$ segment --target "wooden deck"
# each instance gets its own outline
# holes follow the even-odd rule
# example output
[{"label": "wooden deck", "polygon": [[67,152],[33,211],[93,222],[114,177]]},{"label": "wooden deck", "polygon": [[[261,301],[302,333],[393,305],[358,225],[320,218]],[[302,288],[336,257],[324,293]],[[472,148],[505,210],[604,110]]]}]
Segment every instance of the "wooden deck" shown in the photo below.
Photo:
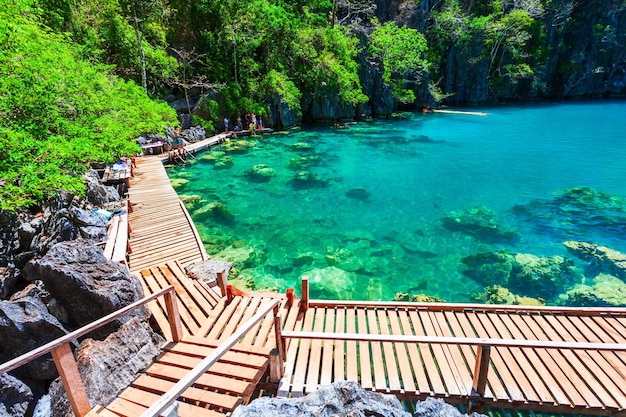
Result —
[{"label": "wooden deck", "polygon": [[[137,173],[131,183],[130,199],[134,210],[128,218],[132,229],[130,268],[140,278],[147,296],[169,285],[174,285],[181,318],[183,341],[176,343],[170,342],[161,357],[113,405],[101,410],[104,416],[138,416],[203,355],[227,339],[261,307],[270,300],[280,299],[280,325],[286,350],[285,374],[275,388],[278,395],[292,397],[302,396],[336,380],[355,380],[368,390],[393,394],[402,399],[416,400],[435,395],[453,403],[466,403],[477,398],[473,389],[477,351],[490,344],[491,350],[483,402],[488,406],[554,412],[626,416],[626,309],[581,309],[445,304],[383,303],[316,301],[288,304],[286,296],[272,294],[247,294],[228,299],[206,284],[188,278],[182,267],[191,262],[207,258],[193,225],[170,184],[159,159],[137,160]],[[180,415],[227,413],[232,408],[247,401],[260,384],[267,388],[268,354],[276,345],[272,314],[262,320],[234,346],[233,355],[258,355],[254,376],[247,373],[253,359],[241,360],[227,372],[210,368],[189,394],[179,410]],[[174,340],[167,324],[168,308],[165,302],[157,300],[149,305],[155,322],[169,341]],[[221,400],[212,402],[194,396],[201,391],[215,394]],[[570,343],[587,343],[583,349]]]},{"label": "wooden deck", "polygon": [[178,261],[181,265],[185,266],[191,263],[208,259],[206,252],[193,223],[185,207],[172,187],[164,167],[160,160],[155,158],[138,158],[128,193],[131,210],[128,217],[132,232],[128,241],[133,252],[129,254],[129,269],[133,272],[138,271],[144,268],[165,263],[169,261]]}]

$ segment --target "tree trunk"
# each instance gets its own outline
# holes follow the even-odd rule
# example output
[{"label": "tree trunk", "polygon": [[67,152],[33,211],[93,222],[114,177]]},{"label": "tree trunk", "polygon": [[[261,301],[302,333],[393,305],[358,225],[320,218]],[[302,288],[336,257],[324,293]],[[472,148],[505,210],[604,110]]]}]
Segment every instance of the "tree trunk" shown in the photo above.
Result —
[{"label": "tree trunk", "polygon": [[135,3],[133,1],[132,5],[134,21],[134,26],[136,34],[138,46],[139,47],[141,64],[142,76],[142,85],[146,94],[148,93],[147,86],[147,78],[146,71],[145,54],[142,45],[142,34],[139,28],[139,20],[137,16]]}]

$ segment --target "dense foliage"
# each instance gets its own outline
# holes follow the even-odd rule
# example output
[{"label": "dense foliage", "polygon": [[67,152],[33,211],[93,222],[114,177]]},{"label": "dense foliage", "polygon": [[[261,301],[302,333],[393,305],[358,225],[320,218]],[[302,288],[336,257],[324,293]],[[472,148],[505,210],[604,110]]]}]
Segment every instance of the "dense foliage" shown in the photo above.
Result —
[{"label": "dense foliage", "polygon": [[79,174],[90,161],[107,161],[133,152],[132,138],[141,132],[161,130],[166,123],[175,123],[172,110],[147,98],[182,99],[186,112],[196,107],[193,121],[211,129],[225,116],[234,117],[251,111],[270,118],[279,108],[313,121],[365,116],[386,116],[401,105],[412,110],[444,101],[459,104],[501,100],[598,96],[626,93],[626,0],[577,2],[572,0],[391,0],[385,1],[341,0],[0,0],[0,113],[2,207],[28,206],[45,197],[52,188],[81,189]]},{"label": "dense foliage", "polygon": [[111,74],[112,68],[101,64],[93,64],[79,58],[79,53],[64,37],[52,33],[38,24],[40,10],[33,8],[26,2],[4,2],[0,11],[0,142],[0,196],[2,209],[33,206],[59,189],[81,193],[85,185],[81,175],[92,162],[112,162],[118,157],[132,155],[137,152],[136,137],[145,132],[163,131],[166,126],[175,122],[175,113],[169,106],[149,99],[135,83],[123,80]]}]

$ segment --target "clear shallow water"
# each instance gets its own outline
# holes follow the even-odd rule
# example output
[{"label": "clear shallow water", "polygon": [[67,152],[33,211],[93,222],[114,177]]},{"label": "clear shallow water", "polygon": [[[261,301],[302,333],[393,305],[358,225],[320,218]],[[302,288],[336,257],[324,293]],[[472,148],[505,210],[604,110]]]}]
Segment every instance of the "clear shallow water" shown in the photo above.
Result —
[{"label": "clear shallow water", "polygon": [[[453,114],[407,114],[405,119],[360,123],[347,129],[313,126],[285,134],[267,135],[242,143],[233,142],[202,154],[191,165],[169,169],[170,178],[190,180],[176,191],[182,196],[198,195],[205,201],[189,210],[211,257],[231,257],[244,275],[254,278],[257,287],[298,288],[302,274],[310,277],[312,298],[390,300],[398,292],[423,293],[454,302],[468,302],[472,293],[483,291],[484,286],[462,274],[462,257],[503,249],[540,256],[569,256],[561,243],[566,240],[579,240],[601,244],[626,253],[626,176],[626,102],[580,103],[470,109],[490,113],[487,117]],[[443,220],[480,206],[493,215],[491,221],[500,233],[493,234],[454,229]],[[593,205],[563,199],[563,191],[576,187],[591,187]],[[212,201],[222,202],[235,219],[201,212]],[[256,164],[264,164],[272,170],[268,178],[248,174]]]}]

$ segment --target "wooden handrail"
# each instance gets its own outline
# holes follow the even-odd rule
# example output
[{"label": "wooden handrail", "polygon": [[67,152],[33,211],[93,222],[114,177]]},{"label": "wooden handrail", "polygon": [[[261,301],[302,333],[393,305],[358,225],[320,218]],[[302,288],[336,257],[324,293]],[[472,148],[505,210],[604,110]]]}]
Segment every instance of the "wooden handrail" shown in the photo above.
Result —
[{"label": "wooden handrail", "polygon": [[54,349],[62,345],[73,341],[93,331],[98,328],[111,322],[121,316],[169,292],[174,292],[174,286],[169,286],[159,291],[127,306],[119,310],[78,329],[29,352],[0,365],[0,375],[10,371],[52,351]]},{"label": "wooden handrail", "polygon": [[502,311],[519,312],[556,313],[566,313],[570,315],[585,316],[590,315],[618,315],[622,316],[626,315],[626,309],[618,307],[613,308],[593,307],[567,307],[545,306],[500,305],[469,303],[436,303],[414,302],[392,302],[352,301],[330,300],[321,300],[317,299],[308,301],[309,308],[320,307],[345,307],[349,308],[360,307],[401,308],[411,308],[435,311],[462,311],[466,310],[475,311]]},{"label": "wooden handrail", "polygon": [[215,363],[237,343],[238,343],[245,334],[280,303],[281,299],[277,299],[271,301],[259,309],[257,313],[241,327],[238,328],[227,340],[220,344],[217,348],[190,371],[178,382],[164,394],[149,408],[141,414],[141,417],[152,417],[160,415],[170,408],[176,399],[196,381],[199,377],[205,373],[207,369]]},{"label": "wooden handrail", "polygon": [[626,344],[608,343],[574,342],[533,340],[500,339],[480,338],[452,337],[428,336],[390,335],[368,334],[340,333],[283,331],[281,335],[285,338],[313,339],[324,340],[363,341],[384,342],[411,343],[425,343],[455,345],[473,345],[526,348],[566,349],[579,350],[593,350],[626,351]]}]

